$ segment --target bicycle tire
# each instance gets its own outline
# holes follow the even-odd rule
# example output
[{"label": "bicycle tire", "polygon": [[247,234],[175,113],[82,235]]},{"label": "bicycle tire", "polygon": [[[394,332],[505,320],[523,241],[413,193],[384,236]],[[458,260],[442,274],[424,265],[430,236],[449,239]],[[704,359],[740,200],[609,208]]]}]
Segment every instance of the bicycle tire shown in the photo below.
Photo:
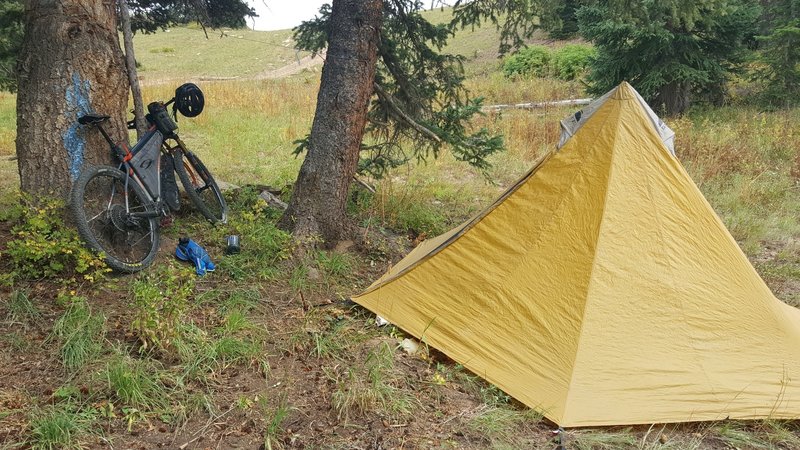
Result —
[{"label": "bicycle tire", "polygon": [[184,153],[183,149],[177,148],[174,153],[175,162],[174,167],[188,196],[197,209],[212,223],[227,223],[227,205],[221,191],[213,177],[197,155],[188,150]]},{"label": "bicycle tire", "polygon": [[141,270],[152,264],[159,247],[159,224],[157,218],[131,218],[125,211],[155,212],[155,207],[138,184],[134,180],[128,179],[128,199],[129,209],[125,208],[125,172],[110,166],[93,166],[85,168],[73,185],[70,195],[70,210],[80,237],[89,248],[104,254],[105,261],[109,267],[118,272],[133,273]]}]

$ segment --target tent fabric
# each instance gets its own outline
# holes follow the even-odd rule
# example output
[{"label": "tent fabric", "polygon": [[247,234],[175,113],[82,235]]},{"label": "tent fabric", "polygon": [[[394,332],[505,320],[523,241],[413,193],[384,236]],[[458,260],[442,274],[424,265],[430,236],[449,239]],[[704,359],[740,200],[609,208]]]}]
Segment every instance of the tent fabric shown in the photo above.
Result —
[{"label": "tent fabric", "polygon": [[[561,130],[560,140],[556,147],[560,149],[594,113],[600,106],[604,104],[609,97],[615,94],[620,87],[617,87],[592,102],[583,109],[567,117],[560,122]],[[650,119],[661,139],[664,144],[673,156],[675,155],[674,146],[674,138],[675,134],[655,113],[649,106],[639,93],[633,90],[633,94]]]},{"label": "tent fabric", "polygon": [[563,427],[739,419],[800,417],[800,311],[775,298],[675,157],[671,155],[634,89],[623,82],[559,150],[550,154],[488,209],[447,233],[419,246],[373,285],[353,300],[435,348]]}]

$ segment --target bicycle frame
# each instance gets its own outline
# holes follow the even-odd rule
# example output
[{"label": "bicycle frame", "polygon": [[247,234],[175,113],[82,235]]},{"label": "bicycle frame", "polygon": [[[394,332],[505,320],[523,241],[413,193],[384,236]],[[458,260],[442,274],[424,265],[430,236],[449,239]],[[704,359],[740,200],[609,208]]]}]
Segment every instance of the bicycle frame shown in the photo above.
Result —
[{"label": "bicycle frame", "polygon": [[[151,218],[161,216],[165,213],[161,196],[161,162],[160,153],[170,154],[175,147],[167,146],[165,137],[153,125],[133,148],[129,149],[126,143],[122,142],[116,146],[101,124],[95,124],[110,146],[112,151],[120,161],[118,168],[125,173],[125,190],[124,194],[126,213],[135,218]],[[146,196],[146,200],[153,203],[156,207],[150,212],[131,212],[128,197],[128,187],[131,179],[139,185]],[[184,149],[183,143],[175,136],[179,146]],[[116,194],[114,185],[111,194],[112,199]]]},{"label": "bicycle frame", "polygon": [[[167,137],[160,131],[154,123],[150,121],[150,127],[142,138],[130,149],[124,141],[117,146],[100,123],[94,123],[110,146],[112,152],[120,161],[118,169],[125,173],[125,209],[129,217],[140,218],[150,218],[167,215],[161,195],[161,153],[173,157],[175,149],[180,149],[185,156],[191,158],[191,154],[177,134],[171,131]],[[131,179],[141,187],[147,201],[155,205],[152,212],[131,212],[128,197],[128,187]],[[197,176],[206,185],[197,192],[211,187],[203,173],[188,171],[194,183],[198,183]],[[112,187],[109,205],[113,200],[116,187]],[[173,140],[176,144],[170,145],[167,140]]]}]

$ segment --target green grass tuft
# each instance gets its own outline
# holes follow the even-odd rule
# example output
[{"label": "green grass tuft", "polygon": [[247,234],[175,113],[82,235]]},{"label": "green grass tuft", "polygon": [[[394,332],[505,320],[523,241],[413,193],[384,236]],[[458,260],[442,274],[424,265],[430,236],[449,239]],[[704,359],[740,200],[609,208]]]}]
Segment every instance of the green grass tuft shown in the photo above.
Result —
[{"label": "green grass tuft", "polygon": [[102,378],[106,381],[109,391],[113,399],[123,405],[135,408],[141,411],[155,411],[165,409],[168,404],[166,391],[159,378],[158,373],[147,361],[135,359],[121,355],[108,362],[105,368],[101,373]]},{"label": "green grass tuft", "polygon": [[530,409],[518,410],[507,407],[496,407],[485,405],[467,420],[467,428],[477,435],[490,442],[493,448],[523,448],[532,444],[525,441],[523,430],[531,430],[541,421],[543,416],[539,413]]},{"label": "green grass tuft", "polygon": [[78,412],[78,408],[68,402],[32,411],[30,422],[31,429],[28,444],[32,450],[67,450],[84,448],[81,439],[87,435],[92,420]]},{"label": "green grass tuft", "polygon": [[75,372],[81,369],[100,354],[105,333],[105,317],[99,313],[93,313],[85,301],[81,299],[70,304],[63,316],[56,321],[51,337],[61,343],[60,351],[62,364],[69,372]]},{"label": "green grass tuft", "polygon": [[329,376],[334,382],[336,386],[331,398],[333,408],[340,418],[348,419],[361,416],[369,412],[379,412],[394,417],[400,417],[409,415],[416,404],[415,397],[398,385],[402,382],[394,368],[393,349],[386,343],[382,343],[370,351],[363,363],[346,369],[341,375]]},{"label": "green grass tuft", "polygon": [[626,448],[634,448],[638,443],[636,436],[628,429],[618,431],[606,430],[589,430],[570,433],[567,441],[569,446],[573,447],[577,450],[614,450]]},{"label": "green grass tuft", "polygon": [[13,323],[19,323],[24,325],[28,325],[32,322],[40,318],[41,314],[37,307],[31,302],[27,291],[19,289],[15,289],[10,295],[6,305],[7,311],[7,320]]},{"label": "green grass tuft", "polygon": [[281,448],[280,439],[284,432],[284,423],[289,416],[292,408],[288,405],[285,397],[279,397],[276,405],[271,405],[268,396],[264,395],[259,397],[257,403],[259,408],[263,415],[263,419],[266,425],[263,438],[264,439],[263,448],[269,450],[276,448]]}]

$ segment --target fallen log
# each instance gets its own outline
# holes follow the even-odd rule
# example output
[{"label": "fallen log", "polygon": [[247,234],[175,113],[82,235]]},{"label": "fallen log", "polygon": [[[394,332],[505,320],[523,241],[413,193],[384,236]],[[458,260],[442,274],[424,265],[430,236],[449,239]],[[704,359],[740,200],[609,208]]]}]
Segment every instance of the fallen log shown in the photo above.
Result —
[{"label": "fallen log", "polygon": [[585,105],[591,103],[592,98],[585,98],[581,99],[571,99],[555,101],[541,102],[534,102],[514,104],[506,104],[488,105],[481,107],[482,111],[487,112],[504,110],[509,109],[524,109],[526,110],[541,109],[552,107],[570,106],[579,105]]}]

